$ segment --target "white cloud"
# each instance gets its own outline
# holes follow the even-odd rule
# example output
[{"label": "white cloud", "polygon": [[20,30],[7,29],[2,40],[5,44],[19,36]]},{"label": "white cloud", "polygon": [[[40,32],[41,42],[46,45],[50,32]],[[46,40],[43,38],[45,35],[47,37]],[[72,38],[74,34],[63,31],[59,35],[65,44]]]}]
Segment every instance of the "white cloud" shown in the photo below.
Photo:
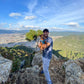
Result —
[{"label": "white cloud", "polygon": [[36,16],[25,16],[25,18],[23,19],[27,20],[31,20],[36,18]]},{"label": "white cloud", "polygon": [[39,0],[31,0],[28,4],[28,8],[30,13],[32,13],[32,12],[37,4],[37,1]]},{"label": "white cloud", "polygon": [[44,20],[43,23],[47,23],[48,22]]},{"label": "white cloud", "polygon": [[9,14],[10,17],[14,17],[21,16],[21,14],[19,13],[13,13],[15,12]]},{"label": "white cloud", "polygon": [[9,29],[16,30],[27,30],[34,29],[35,30],[41,28],[39,26],[29,25],[20,24],[16,23],[18,24],[9,24]]},{"label": "white cloud", "polygon": [[12,24],[9,24],[9,28],[13,27],[12,26]]},{"label": "white cloud", "polygon": [[68,22],[70,23],[65,23],[62,25],[67,25],[73,27],[79,27],[79,24],[76,22]]},{"label": "white cloud", "polygon": [[28,27],[34,28],[36,26],[29,25],[24,26],[27,28]]}]

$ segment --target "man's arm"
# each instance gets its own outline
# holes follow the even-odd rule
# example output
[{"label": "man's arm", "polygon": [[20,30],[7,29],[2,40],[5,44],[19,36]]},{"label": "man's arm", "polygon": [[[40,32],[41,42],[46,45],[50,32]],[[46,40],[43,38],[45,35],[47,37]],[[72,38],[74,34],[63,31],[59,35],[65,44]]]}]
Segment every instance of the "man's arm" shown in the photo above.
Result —
[{"label": "man's arm", "polygon": [[48,48],[46,47],[50,46],[50,43],[46,42],[48,43],[42,45],[43,49]]},{"label": "man's arm", "polygon": [[52,42],[52,38],[49,38],[47,43],[46,41],[46,44],[43,44],[43,49],[44,49],[50,46]]}]

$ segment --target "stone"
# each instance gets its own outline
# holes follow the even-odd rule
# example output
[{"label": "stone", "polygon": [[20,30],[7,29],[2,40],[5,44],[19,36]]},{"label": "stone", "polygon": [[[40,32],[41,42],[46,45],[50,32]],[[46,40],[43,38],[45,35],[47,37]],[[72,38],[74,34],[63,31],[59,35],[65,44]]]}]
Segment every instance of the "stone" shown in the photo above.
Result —
[{"label": "stone", "polygon": [[12,61],[5,58],[1,56],[0,57],[0,83],[4,82],[2,83],[6,82],[9,76],[12,66]]},{"label": "stone", "polygon": [[84,73],[84,58],[78,58],[80,59],[76,59],[75,62],[76,63],[77,63],[82,69]]},{"label": "stone", "polygon": [[[41,66],[42,64],[42,53],[39,52],[38,54],[37,52],[33,58],[32,62],[32,66],[37,65]],[[52,53],[52,57],[51,61],[54,60],[54,61],[59,60],[59,58],[53,54]]]},{"label": "stone", "polygon": [[37,52],[33,58],[32,62],[32,66],[36,65],[41,66],[42,64],[42,54],[38,53]]},{"label": "stone", "polygon": [[13,73],[12,76],[11,78],[10,76],[8,83],[11,84],[39,84],[39,67],[40,66],[36,65],[35,66],[23,69],[19,70],[17,73]]},{"label": "stone", "polygon": [[76,62],[77,61],[72,60],[68,60],[68,61],[64,63],[65,73],[65,84],[84,84],[84,73],[81,68]]}]

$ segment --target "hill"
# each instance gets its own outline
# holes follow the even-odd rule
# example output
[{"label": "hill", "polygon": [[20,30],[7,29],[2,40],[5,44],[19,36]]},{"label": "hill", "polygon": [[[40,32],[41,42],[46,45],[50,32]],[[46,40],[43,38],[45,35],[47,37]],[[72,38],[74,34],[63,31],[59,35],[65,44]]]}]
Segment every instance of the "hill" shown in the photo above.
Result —
[{"label": "hill", "polygon": [[80,32],[70,31],[60,31],[62,32],[58,31],[53,31],[55,32],[50,32],[50,36],[63,36],[76,35],[84,35],[84,32]]},{"label": "hill", "polygon": [[53,47],[54,51],[54,52],[56,55],[55,50],[57,53],[57,50],[60,55],[61,56],[66,57],[70,59],[76,59],[82,57],[84,57],[84,52],[83,54],[84,50],[84,35],[69,35],[71,36],[66,36],[55,40],[54,43]]}]

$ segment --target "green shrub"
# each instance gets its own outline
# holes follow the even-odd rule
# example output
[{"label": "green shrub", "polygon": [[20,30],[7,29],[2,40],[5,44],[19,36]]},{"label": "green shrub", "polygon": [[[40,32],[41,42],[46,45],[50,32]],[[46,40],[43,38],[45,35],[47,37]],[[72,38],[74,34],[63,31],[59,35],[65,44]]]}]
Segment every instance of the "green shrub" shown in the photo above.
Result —
[{"label": "green shrub", "polygon": [[43,35],[43,31],[39,30],[37,30],[37,36],[41,35],[42,33]]},{"label": "green shrub", "polygon": [[29,48],[25,46],[16,45],[16,46],[10,48],[6,47],[0,47],[0,52],[2,56],[13,61],[12,72],[18,71],[20,68],[20,62],[24,60],[25,60],[25,64],[23,68],[30,67],[31,65],[32,60],[35,53],[33,49],[31,48]]},{"label": "green shrub", "polygon": [[20,60],[18,59],[14,59],[16,60],[13,60],[12,68],[12,72],[18,71],[20,68]]},{"label": "green shrub", "polygon": [[27,33],[26,34],[26,40],[30,41],[35,40],[36,40],[39,35],[43,34],[44,33],[40,30],[34,31],[36,30],[31,30]]}]

